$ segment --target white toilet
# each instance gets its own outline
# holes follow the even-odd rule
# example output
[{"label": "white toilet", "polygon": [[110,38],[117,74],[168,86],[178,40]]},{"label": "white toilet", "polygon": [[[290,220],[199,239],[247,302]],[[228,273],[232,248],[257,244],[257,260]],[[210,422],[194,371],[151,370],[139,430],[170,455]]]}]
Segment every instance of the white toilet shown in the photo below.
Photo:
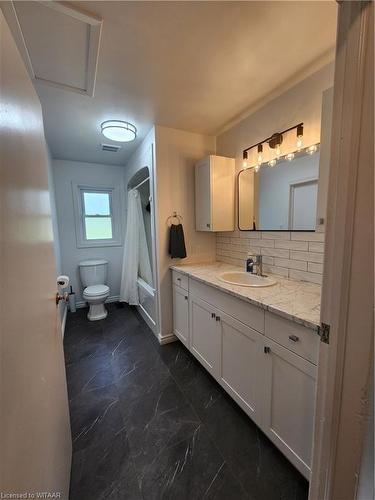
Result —
[{"label": "white toilet", "polygon": [[87,316],[90,321],[100,320],[106,318],[108,313],[104,305],[105,302],[109,295],[110,288],[106,285],[107,279],[107,275],[108,261],[100,259],[95,260],[86,260],[79,263],[79,266],[81,281],[84,288],[83,295],[84,300],[89,304],[89,311]]}]

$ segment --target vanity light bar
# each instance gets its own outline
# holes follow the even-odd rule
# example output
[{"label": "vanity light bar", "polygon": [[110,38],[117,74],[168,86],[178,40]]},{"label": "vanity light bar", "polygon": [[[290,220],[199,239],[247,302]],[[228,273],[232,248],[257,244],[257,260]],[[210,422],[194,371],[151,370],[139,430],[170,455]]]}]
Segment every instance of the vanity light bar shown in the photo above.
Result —
[{"label": "vanity light bar", "polygon": [[[312,155],[318,151],[320,147],[320,143],[317,143],[303,149],[298,149],[285,155],[278,158],[273,158],[267,162],[267,165],[272,168],[277,165],[278,161],[282,161],[286,160],[290,162],[299,157],[307,153],[307,154]],[[260,170],[260,167],[265,165],[265,163],[257,164],[252,166],[248,166],[246,161],[246,167],[243,169],[249,168],[253,168],[256,173]]]}]

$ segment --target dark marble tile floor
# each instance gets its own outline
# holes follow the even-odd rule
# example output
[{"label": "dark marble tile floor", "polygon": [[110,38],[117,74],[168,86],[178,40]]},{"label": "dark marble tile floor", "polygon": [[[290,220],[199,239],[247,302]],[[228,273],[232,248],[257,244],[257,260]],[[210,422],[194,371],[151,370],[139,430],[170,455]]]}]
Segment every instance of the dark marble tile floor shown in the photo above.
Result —
[{"label": "dark marble tile floor", "polygon": [[86,318],[87,310],[81,309],[68,317],[64,342],[73,445],[73,455],[70,500],[243,500],[307,500],[308,484],[305,480],[179,342],[161,347],[134,308],[117,304],[108,304],[109,314],[106,320],[90,323]]}]

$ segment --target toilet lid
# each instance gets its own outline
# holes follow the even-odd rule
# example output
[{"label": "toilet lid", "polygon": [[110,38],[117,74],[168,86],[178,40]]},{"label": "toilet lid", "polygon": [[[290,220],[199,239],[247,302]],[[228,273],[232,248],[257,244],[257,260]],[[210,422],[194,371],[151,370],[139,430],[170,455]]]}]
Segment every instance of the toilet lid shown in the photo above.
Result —
[{"label": "toilet lid", "polygon": [[85,288],[84,293],[85,296],[96,296],[104,294],[109,292],[109,288],[107,285],[101,284],[99,285],[87,286],[89,287]]}]

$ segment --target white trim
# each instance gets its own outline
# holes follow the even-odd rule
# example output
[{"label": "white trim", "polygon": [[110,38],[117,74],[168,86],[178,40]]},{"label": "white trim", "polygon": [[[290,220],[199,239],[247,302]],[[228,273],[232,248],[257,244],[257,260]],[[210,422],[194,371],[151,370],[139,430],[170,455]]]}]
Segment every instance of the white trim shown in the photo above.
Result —
[{"label": "white trim", "polygon": [[163,345],[178,341],[179,340],[174,334],[170,334],[166,336],[161,336],[159,333],[157,337],[160,345]]},{"label": "white trim", "polygon": [[66,2],[45,1],[37,0],[41,4],[46,7],[57,11],[64,15],[74,18],[88,25],[89,33],[88,39],[89,41],[86,71],[86,88],[81,88],[39,77],[35,73],[27,46],[18,17],[16,9],[13,1],[1,1],[0,5],[11,30],[28,72],[32,80],[42,82],[51,86],[71,91],[93,97],[95,89],[100,42],[101,41],[102,21],[100,18],[92,14],[77,9]]},{"label": "white trim", "polygon": [[[118,186],[110,186],[98,183],[90,185],[83,184],[78,182],[72,181],[72,193],[75,224],[76,238],[76,244],[77,248],[88,248],[122,246],[123,233],[122,228],[122,210],[121,191]],[[110,197],[112,228],[112,239],[87,240],[85,237],[84,220],[83,193],[84,191],[100,192],[100,191],[108,193]]]},{"label": "white trim", "polygon": [[68,310],[68,306],[66,305],[65,305],[63,314],[61,322],[62,337],[64,338],[66,325],[67,315]]}]

